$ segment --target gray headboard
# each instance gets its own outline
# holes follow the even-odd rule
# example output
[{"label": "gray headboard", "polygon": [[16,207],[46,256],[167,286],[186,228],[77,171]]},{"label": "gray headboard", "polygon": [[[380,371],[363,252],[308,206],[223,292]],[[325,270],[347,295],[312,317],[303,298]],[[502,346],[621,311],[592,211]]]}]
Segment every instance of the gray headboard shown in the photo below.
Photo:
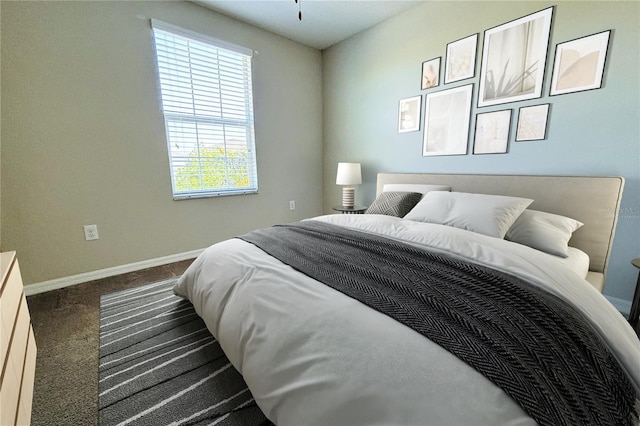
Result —
[{"label": "gray headboard", "polygon": [[569,244],[587,253],[590,258],[590,272],[587,279],[601,291],[611,251],[624,184],[624,177],[517,175],[451,174],[391,173],[379,173],[377,177],[377,194],[381,193],[384,183],[408,183],[441,184],[450,186],[452,191],[524,197],[535,200],[528,208],[571,217],[585,224],[573,234]]}]

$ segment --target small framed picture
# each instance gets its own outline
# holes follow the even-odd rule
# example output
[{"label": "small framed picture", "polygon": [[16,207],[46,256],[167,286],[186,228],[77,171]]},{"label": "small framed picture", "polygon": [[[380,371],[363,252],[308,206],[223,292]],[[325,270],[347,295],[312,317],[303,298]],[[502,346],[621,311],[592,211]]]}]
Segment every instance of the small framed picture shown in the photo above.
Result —
[{"label": "small framed picture", "polygon": [[544,104],[526,107],[519,108],[518,121],[515,141],[529,141],[542,140],[546,139],[547,126],[548,120],[548,115],[550,104]]},{"label": "small framed picture", "polygon": [[478,33],[453,42],[447,45],[445,68],[445,84],[474,77],[475,73],[475,69]]},{"label": "small framed picture", "polygon": [[422,99],[422,95],[404,99],[399,101],[398,126],[398,132],[401,133],[418,131],[420,127],[421,99]]},{"label": "small framed picture", "polygon": [[421,84],[421,90],[424,90],[438,86],[440,83],[440,66],[441,56],[424,62],[422,63]]},{"label": "small framed picture", "polygon": [[476,115],[476,121],[474,143],[473,154],[489,154],[506,153],[508,144],[511,121],[512,109],[484,113],[480,113]]},{"label": "small framed picture", "polygon": [[550,92],[550,96],[601,88],[611,29],[606,31],[555,45],[556,49]]}]

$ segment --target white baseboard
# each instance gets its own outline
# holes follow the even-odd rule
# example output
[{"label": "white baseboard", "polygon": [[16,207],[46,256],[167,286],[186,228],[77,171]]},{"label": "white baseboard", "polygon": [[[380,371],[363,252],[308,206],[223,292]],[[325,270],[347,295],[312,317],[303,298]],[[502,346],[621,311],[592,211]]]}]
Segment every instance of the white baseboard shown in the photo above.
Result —
[{"label": "white baseboard", "polygon": [[197,257],[205,249],[199,249],[191,251],[132,263],[89,272],[37,283],[24,286],[24,294],[28,296],[74,285],[90,281],[109,277],[125,273],[133,272],[139,270],[163,265],[193,258]]},{"label": "white baseboard", "polygon": [[605,295],[605,298],[610,301],[611,304],[620,312],[626,316],[628,316],[631,310],[631,301],[610,296]]}]

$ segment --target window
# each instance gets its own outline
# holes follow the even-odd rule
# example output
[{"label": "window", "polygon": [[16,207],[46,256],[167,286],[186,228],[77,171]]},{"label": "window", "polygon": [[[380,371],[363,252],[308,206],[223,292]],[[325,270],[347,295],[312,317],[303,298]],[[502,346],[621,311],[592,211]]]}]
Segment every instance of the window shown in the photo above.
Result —
[{"label": "window", "polygon": [[174,199],[197,198],[215,196],[254,193],[258,191],[254,135],[251,66],[251,50],[206,37],[156,20],[152,20],[158,73],[167,140]]}]

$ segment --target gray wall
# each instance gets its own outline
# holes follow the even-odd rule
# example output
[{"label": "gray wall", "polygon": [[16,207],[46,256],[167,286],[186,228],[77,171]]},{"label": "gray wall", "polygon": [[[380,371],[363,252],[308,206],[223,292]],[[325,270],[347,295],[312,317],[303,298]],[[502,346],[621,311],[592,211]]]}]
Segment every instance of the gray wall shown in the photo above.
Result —
[{"label": "gray wall", "polygon": [[[375,197],[375,177],[377,172],[502,173],[583,175],[620,175],[626,177],[626,185],[604,294],[629,301],[632,297],[637,271],[629,261],[640,255],[640,84],[638,75],[640,46],[640,2],[484,2],[429,2],[415,7],[402,14],[323,52],[324,164],[324,209],[327,213],[340,199],[340,188],[335,185],[335,172],[339,161],[362,162],[364,183],[356,189],[356,202],[368,205]],[[471,152],[476,109],[476,97],[484,30],[540,10],[556,4],[542,98],[533,100],[482,108],[482,112],[512,108],[514,113],[508,154],[422,157],[422,122],[420,132],[398,134],[397,129],[398,100],[405,98],[470,83],[475,84],[469,146]],[[613,28],[606,69],[603,89],[552,97],[548,97],[555,44]],[[441,55],[444,64],[447,43],[479,32],[476,78],[420,91],[421,62]],[[547,141],[513,142],[518,107],[551,102],[550,120]]]},{"label": "gray wall", "polygon": [[[37,2],[3,2],[1,20],[2,176],[2,250],[17,250],[25,285],[196,250],[254,228],[316,215],[322,211],[322,143],[321,56],[320,52],[231,19],[188,2]],[[258,156],[259,195],[251,195],[179,201],[172,200],[163,118],[160,112],[149,17],[254,49],[255,144]],[[98,224],[100,240],[84,241],[83,224]],[[297,209],[289,212],[289,200],[296,200]]]}]

